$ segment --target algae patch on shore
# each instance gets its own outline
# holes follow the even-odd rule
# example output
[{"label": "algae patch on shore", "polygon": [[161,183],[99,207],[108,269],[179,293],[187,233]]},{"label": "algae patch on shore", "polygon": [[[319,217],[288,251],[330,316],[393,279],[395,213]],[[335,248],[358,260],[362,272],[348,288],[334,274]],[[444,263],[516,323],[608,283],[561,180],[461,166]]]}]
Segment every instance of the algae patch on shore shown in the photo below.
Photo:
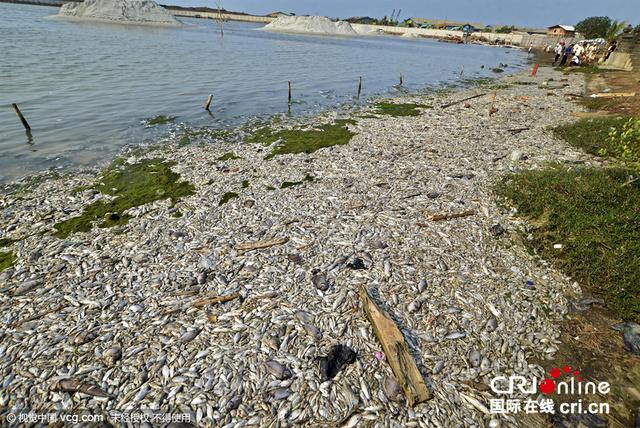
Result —
[{"label": "algae patch on shore", "polygon": [[5,247],[7,247],[13,244],[13,243],[17,241],[9,238],[1,238],[0,241],[0,248]]},{"label": "algae patch on shore", "polygon": [[282,189],[298,185],[300,185],[307,181],[313,181],[314,179],[315,178],[307,173],[304,178],[300,181],[294,182],[284,182],[282,183],[280,188],[282,188]]},{"label": "algae patch on shore", "polygon": [[216,159],[218,161],[225,161],[235,159],[242,159],[242,157],[238,156],[236,156],[232,151],[221,156]]},{"label": "algae patch on shore", "polygon": [[153,201],[171,198],[175,204],[178,199],[195,193],[195,187],[187,182],[179,182],[180,175],[170,170],[176,162],[166,162],[161,159],[146,159],[134,164],[126,163],[124,159],[119,159],[113,163],[100,180],[100,185],[91,187],[107,195],[116,196],[111,201],[101,200],[88,205],[84,210],[81,216],[71,218],[59,223],[54,226],[57,231],[53,235],[59,238],[63,239],[75,232],[85,232],[91,230],[93,222],[102,220],[98,227],[110,227],[126,224],[130,216],[123,213],[130,208],[146,204]]},{"label": "algae patch on shore", "polygon": [[15,253],[11,252],[0,252],[0,272],[8,268],[13,264],[16,259]]},{"label": "algae patch on shore", "polygon": [[407,103],[403,104],[398,104],[387,102],[380,102],[376,104],[376,109],[374,113],[383,115],[387,115],[395,117],[412,116],[418,116],[421,108],[433,108],[433,106],[422,104]]},{"label": "algae patch on shore", "polygon": [[218,205],[220,206],[225,204],[226,203],[230,200],[234,198],[238,198],[239,196],[237,193],[233,192],[226,192],[222,197]]},{"label": "algae patch on shore", "polygon": [[341,119],[332,124],[324,124],[315,129],[309,130],[301,130],[299,129],[287,130],[288,129],[275,131],[267,127],[259,128],[249,140],[250,142],[268,145],[276,142],[280,142],[265,159],[270,159],[278,155],[292,153],[312,153],[322,148],[337,145],[343,145],[348,143],[354,134],[347,127],[348,124],[355,124],[355,121],[350,119]]}]

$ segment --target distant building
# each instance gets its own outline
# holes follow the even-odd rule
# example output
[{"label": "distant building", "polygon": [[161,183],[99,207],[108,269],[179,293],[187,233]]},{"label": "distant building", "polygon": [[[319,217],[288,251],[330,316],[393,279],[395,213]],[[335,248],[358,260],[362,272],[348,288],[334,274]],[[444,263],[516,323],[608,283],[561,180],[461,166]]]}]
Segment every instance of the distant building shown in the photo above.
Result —
[{"label": "distant building", "polygon": [[368,17],[352,17],[345,20],[349,22],[369,25],[373,23],[373,18],[366,16]]},{"label": "distant building", "polygon": [[479,23],[472,23],[460,21],[454,21],[431,19],[413,17],[405,21],[405,22],[413,26],[421,28],[442,29],[451,30],[457,30],[469,32],[476,31],[481,31],[486,27]]},{"label": "distant building", "polygon": [[556,25],[548,28],[547,36],[558,37],[566,37],[570,38],[575,36],[575,29],[573,26],[563,25]]}]

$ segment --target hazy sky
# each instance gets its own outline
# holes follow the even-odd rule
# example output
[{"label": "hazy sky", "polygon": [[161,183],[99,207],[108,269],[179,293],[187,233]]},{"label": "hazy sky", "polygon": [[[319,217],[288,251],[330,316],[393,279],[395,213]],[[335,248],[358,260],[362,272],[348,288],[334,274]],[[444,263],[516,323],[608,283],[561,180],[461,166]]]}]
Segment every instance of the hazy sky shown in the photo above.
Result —
[{"label": "hazy sky", "polygon": [[[342,19],[354,16],[368,16],[381,19],[384,15],[390,16],[393,10],[401,10],[401,19],[415,17],[477,22],[485,25],[494,24],[544,28],[557,24],[574,25],[582,19],[593,16],[608,16],[613,20],[628,21],[634,26],[640,24],[640,0],[533,0],[529,1],[515,0],[404,0],[393,1],[373,0],[280,0],[273,1],[255,0],[221,0],[221,7],[231,11],[244,12],[252,14],[266,14],[277,11],[302,15],[319,15]],[[202,6],[215,8],[217,0],[163,0],[158,3],[191,7]]]}]

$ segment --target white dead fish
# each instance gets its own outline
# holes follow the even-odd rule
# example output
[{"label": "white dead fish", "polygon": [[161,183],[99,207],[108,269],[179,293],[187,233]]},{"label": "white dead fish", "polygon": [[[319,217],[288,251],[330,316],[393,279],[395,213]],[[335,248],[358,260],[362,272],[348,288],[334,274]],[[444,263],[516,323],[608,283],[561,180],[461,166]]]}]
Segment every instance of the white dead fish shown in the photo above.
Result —
[{"label": "white dead fish", "polygon": [[71,393],[80,392],[96,397],[106,398],[110,398],[111,396],[97,387],[88,385],[78,380],[74,379],[70,379],[62,379],[55,382],[51,385],[50,390],[57,392],[66,392]]},{"label": "white dead fish", "polygon": [[312,277],[312,282],[316,288],[322,291],[326,291],[329,287],[329,284],[327,279],[325,275],[321,274],[316,275]]},{"label": "white dead fish", "polygon": [[404,395],[401,387],[399,383],[395,379],[385,376],[383,383],[383,389],[387,398],[392,401],[399,403],[404,403]]},{"label": "white dead fish", "polygon": [[271,359],[270,361],[264,362],[265,367],[273,374],[279,379],[282,380],[288,379],[292,377],[292,373],[287,367],[280,363]]}]

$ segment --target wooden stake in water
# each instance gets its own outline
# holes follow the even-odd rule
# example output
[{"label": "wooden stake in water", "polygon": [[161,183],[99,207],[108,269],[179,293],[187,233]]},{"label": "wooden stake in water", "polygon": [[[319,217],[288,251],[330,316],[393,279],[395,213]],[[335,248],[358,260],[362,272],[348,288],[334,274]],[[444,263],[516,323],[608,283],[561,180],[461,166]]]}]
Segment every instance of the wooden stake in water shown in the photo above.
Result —
[{"label": "wooden stake in water", "polygon": [[399,76],[399,81],[400,83],[398,84],[402,85],[403,81],[402,77],[402,73],[400,71]]},{"label": "wooden stake in water", "polygon": [[359,77],[359,84],[358,89],[357,98],[358,100],[361,92],[361,85],[362,79],[363,78]]},{"label": "wooden stake in water", "polygon": [[21,113],[17,105],[17,104],[14,103],[10,105],[19,118],[26,130],[31,130],[31,128]]},{"label": "wooden stake in water", "polygon": [[212,100],[213,95],[211,93],[208,98],[208,100],[205,107],[206,110],[209,110],[209,107]]},{"label": "wooden stake in water", "polygon": [[460,75],[462,76],[464,70],[464,66],[463,65]]},{"label": "wooden stake in water", "polygon": [[292,82],[288,81],[288,101],[291,102],[291,83]]}]

